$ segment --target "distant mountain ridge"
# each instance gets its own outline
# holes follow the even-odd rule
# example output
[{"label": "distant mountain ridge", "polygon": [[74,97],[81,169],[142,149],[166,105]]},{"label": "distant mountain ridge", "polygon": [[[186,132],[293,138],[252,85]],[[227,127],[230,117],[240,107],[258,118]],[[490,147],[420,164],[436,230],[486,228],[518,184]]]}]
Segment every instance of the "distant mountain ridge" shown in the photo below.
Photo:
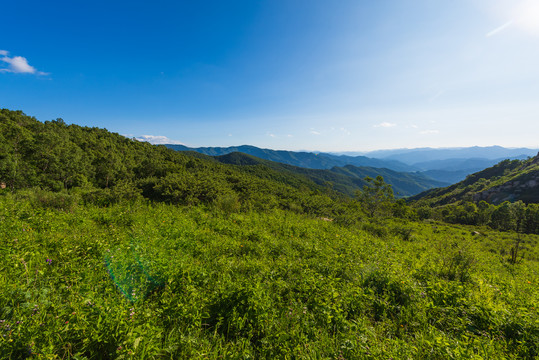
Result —
[{"label": "distant mountain ridge", "polygon": [[195,151],[206,155],[215,156],[224,155],[235,152],[239,152],[255,156],[259,158],[296,166],[313,169],[330,169],[335,166],[344,166],[348,165],[361,166],[365,166],[390,169],[396,171],[415,171],[415,168],[395,160],[384,160],[374,159],[362,156],[357,156],[335,155],[326,153],[296,152],[292,151],[264,149],[253,146],[247,145],[227,147],[207,147],[191,148],[183,145],[169,144],[164,145],[177,151]]},{"label": "distant mountain ridge", "polygon": [[316,169],[299,167],[294,165],[285,164],[256,157],[252,155],[239,152],[233,152],[224,155],[212,156],[198,153],[201,157],[211,159],[229,165],[236,165],[240,171],[251,172],[267,173],[267,171],[260,171],[259,167],[264,167],[270,169],[275,172],[271,175],[274,178],[282,176],[286,176],[288,179],[295,178],[299,181],[302,179],[307,179],[318,185],[334,190],[349,196],[354,196],[356,191],[360,189],[368,183],[363,179],[368,176],[373,178],[381,174],[387,183],[391,184],[397,197],[410,196],[434,187],[446,186],[448,184],[431,179],[421,174],[417,173],[399,172],[384,168],[364,167],[357,167],[353,165],[347,165],[343,167],[334,167],[330,169]]},{"label": "distant mountain ridge", "polygon": [[473,146],[475,147],[457,148],[443,148],[439,149],[435,148],[401,149],[391,150],[380,150],[368,152],[362,155],[369,157],[386,160],[396,160],[411,165],[418,163],[436,160],[459,159],[468,159],[475,158],[495,160],[496,159],[523,159],[535,156],[539,149],[521,148],[506,148],[499,146],[491,146],[485,147]]},{"label": "distant mountain ridge", "polygon": [[193,148],[182,145],[166,144],[169,148],[180,151],[191,151],[211,156],[219,156],[237,152],[252,155],[258,158],[310,169],[329,169],[351,165],[358,167],[367,167],[419,174],[443,184],[451,184],[464,180],[466,176],[491,166],[505,159],[525,159],[529,156],[533,156],[537,151],[528,148],[508,149],[499,146],[439,149],[425,148],[375,151],[361,155],[353,156],[342,153],[338,154],[321,152],[317,153],[303,151],[299,152],[292,151],[264,149],[249,145],[225,147],[203,147]]}]

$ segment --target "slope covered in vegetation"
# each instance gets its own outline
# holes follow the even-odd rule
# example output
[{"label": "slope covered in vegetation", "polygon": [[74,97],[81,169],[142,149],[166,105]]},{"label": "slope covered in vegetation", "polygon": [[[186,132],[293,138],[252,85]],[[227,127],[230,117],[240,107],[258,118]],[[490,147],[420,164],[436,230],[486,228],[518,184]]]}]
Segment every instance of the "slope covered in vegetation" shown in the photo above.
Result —
[{"label": "slope covered in vegetation", "polygon": [[211,160],[129,139],[103,129],[66,125],[61,119],[42,123],[22,113],[3,109],[0,113],[0,182],[13,191],[33,187],[64,193],[75,188],[88,203],[110,204],[120,199],[135,199],[141,197],[151,200],[187,205],[218,203],[224,206],[248,208],[294,208],[299,211],[324,213],[331,205],[331,198],[340,195],[301,176],[282,173],[268,175],[268,169],[260,168],[253,172],[247,173]]},{"label": "slope covered in vegetation", "polygon": [[362,167],[357,167],[352,165],[348,165],[344,167],[334,167],[330,169],[312,169],[299,167],[261,159],[254,156],[237,152],[227,154],[215,157],[216,160],[223,163],[233,165],[240,165],[239,170],[251,172],[257,171],[255,166],[270,168],[279,173],[283,173],[291,177],[306,178],[319,185],[332,189],[349,196],[355,196],[356,192],[368,183],[364,179],[367,177],[375,178],[377,176],[382,176],[386,182],[392,186],[396,196],[400,197],[409,196],[433,187],[446,185],[446,183],[442,183],[425,177],[420,174],[414,173],[404,173],[382,168]]},{"label": "slope covered in vegetation", "polygon": [[490,203],[498,204],[508,200],[513,201],[521,200],[527,203],[539,203],[539,155],[526,160],[505,160],[491,167],[468,176],[465,180],[445,188],[428,190],[411,198],[425,204],[434,205],[441,205],[455,202],[459,200],[478,201],[484,200]]},{"label": "slope covered in vegetation", "polygon": [[0,183],[7,185],[0,192],[0,357],[10,359],[394,359],[406,358],[452,359],[518,359],[539,357],[539,267],[538,236],[511,231],[495,231],[484,226],[449,225],[430,220],[420,221],[423,208],[409,208],[402,199],[395,201],[390,187],[381,178],[367,179],[357,198],[345,197],[299,173],[278,170],[254,158],[232,155],[228,160],[242,165],[224,164],[200,154],[179,153],[163,147],[134,141],[101,129],[67,125],[61,120],[42,123],[19,112],[0,110]]},{"label": "slope covered in vegetation", "polygon": [[347,226],[281,210],[229,213],[200,206],[184,207],[162,204],[119,204],[104,208],[91,205],[75,205],[68,212],[47,207],[30,191],[0,195],[1,272],[0,281],[0,353],[7,358],[169,359],[242,358],[262,359],[301,358],[388,359],[392,358],[467,359],[510,359],[533,358],[539,355],[538,236],[524,235],[524,259],[513,265],[507,262],[514,235],[478,229],[394,220],[373,223],[363,222]]}]

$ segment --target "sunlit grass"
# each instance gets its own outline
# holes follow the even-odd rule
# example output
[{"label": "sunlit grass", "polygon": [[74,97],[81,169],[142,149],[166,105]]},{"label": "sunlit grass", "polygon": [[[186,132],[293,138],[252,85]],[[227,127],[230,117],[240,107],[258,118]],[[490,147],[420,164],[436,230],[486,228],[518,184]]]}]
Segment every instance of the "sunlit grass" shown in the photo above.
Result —
[{"label": "sunlit grass", "polygon": [[379,359],[422,358],[435,359],[490,358],[536,358],[539,350],[537,236],[526,235],[524,257],[517,265],[508,264],[506,250],[514,235],[480,228],[390,220],[349,227],[284,211],[227,213],[212,208],[141,204],[119,205],[108,208],[78,205],[68,212],[32,206],[28,201],[8,195],[0,197],[0,267],[0,353],[5,358],[88,358],[92,359],[153,358],[226,358]]}]

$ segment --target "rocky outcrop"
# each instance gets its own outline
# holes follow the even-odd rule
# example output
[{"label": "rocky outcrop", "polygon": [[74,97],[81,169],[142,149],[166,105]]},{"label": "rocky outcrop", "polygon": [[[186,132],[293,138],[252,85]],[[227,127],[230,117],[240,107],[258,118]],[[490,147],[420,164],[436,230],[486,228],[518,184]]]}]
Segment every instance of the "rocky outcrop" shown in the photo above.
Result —
[{"label": "rocky outcrop", "polygon": [[[532,173],[526,174],[525,179],[519,178],[477,193],[473,195],[473,201],[479,201],[483,200],[494,204],[498,204],[505,201],[511,201],[524,200],[527,202],[539,202],[539,197],[537,197],[539,193],[539,170]],[[539,161],[539,157],[538,156],[534,162]]]}]

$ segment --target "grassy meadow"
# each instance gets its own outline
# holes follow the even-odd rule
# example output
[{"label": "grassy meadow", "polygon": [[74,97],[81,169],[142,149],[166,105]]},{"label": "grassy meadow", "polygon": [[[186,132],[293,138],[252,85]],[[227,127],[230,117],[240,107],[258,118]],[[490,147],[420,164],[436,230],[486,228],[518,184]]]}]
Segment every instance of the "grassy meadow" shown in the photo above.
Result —
[{"label": "grassy meadow", "polygon": [[539,358],[539,256],[537,235],[522,235],[516,264],[508,262],[518,234],[479,227],[390,219],[343,223],[283,210],[225,212],[214,206],[179,206],[139,201],[103,207],[73,203],[65,210],[49,206],[24,192],[0,194],[0,359],[432,359],[530,359]]}]

